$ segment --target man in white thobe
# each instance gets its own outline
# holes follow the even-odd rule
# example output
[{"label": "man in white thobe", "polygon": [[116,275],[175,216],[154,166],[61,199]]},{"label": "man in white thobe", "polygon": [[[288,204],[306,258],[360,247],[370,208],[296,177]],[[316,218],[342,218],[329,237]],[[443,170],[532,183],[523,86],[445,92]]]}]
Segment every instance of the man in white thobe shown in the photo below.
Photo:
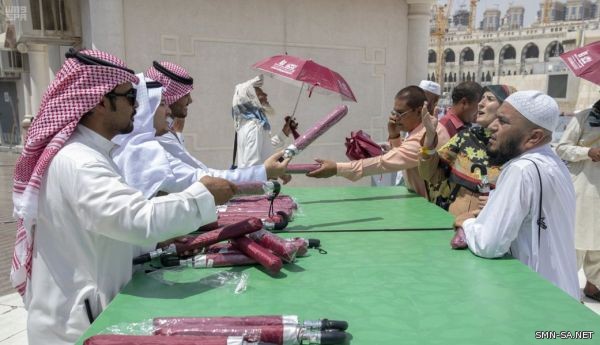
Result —
[{"label": "man in white thobe", "polygon": [[289,159],[282,162],[277,162],[281,154],[275,155],[258,166],[241,169],[229,170],[223,170],[211,169],[203,165],[196,167],[188,164],[169,153],[156,139],[166,132],[165,108],[170,113],[169,107],[165,105],[166,101],[161,84],[145,77],[141,73],[137,75],[141,82],[136,86],[137,92],[138,108],[134,118],[134,129],[131,133],[118,135],[112,141],[120,146],[113,151],[112,155],[127,184],[141,191],[146,197],[150,198],[160,192],[171,193],[180,192],[204,176],[210,176],[223,178],[235,183],[258,181],[265,181],[269,178],[275,178],[285,172],[285,168]]},{"label": "man in white thobe", "polygon": [[493,133],[488,146],[490,164],[503,166],[495,188],[486,205],[475,218],[456,219],[455,227],[464,229],[469,249],[476,255],[486,258],[497,258],[509,253],[574,298],[579,300],[580,294],[576,269],[574,239],[575,194],[567,168],[549,146],[559,115],[559,107],[552,98],[538,91],[520,91],[509,96],[499,109],[497,118],[489,127]]},{"label": "man in white thobe", "polygon": [[234,128],[236,132],[235,148],[236,152],[236,160],[234,164],[239,168],[254,166],[260,164],[276,151],[283,149],[293,142],[290,137],[291,129],[298,125],[288,116],[283,128],[277,133],[273,134],[270,121],[276,113],[268,101],[268,95],[262,90],[264,76],[260,75],[241,84],[236,85],[232,102],[232,116],[234,120]]},{"label": "man in white thobe", "polygon": [[216,220],[215,205],[226,202],[235,193],[235,187],[225,180],[205,177],[182,192],[148,200],[137,190],[125,184],[109,155],[115,145],[109,140],[117,134],[131,132],[136,105],[133,84],[138,80],[120,59],[100,51],[87,50],[79,52],[70,51],[63,66],[43,97],[39,112],[28,132],[27,141],[15,169],[13,198],[18,227],[11,281],[23,296],[28,313],[27,327],[29,345],[45,344],[58,345],[73,344],[85,331],[131,277],[133,246],[150,244],[188,233],[200,226]]},{"label": "man in white thobe", "polygon": [[[207,166],[190,154],[175,132],[171,131],[155,138],[162,145],[169,154],[194,169],[200,169],[211,176],[215,176],[227,179],[233,182],[262,181],[280,176],[282,172],[276,171],[273,173],[269,170],[270,166],[275,164],[280,155],[276,154],[271,155],[265,162],[267,170],[263,164],[257,165],[243,169],[239,169],[221,170],[208,168]],[[188,114],[188,108],[192,101],[191,92],[193,89],[193,79],[183,67],[170,62],[160,62],[154,61],[152,66],[144,73],[145,76],[163,85],[163,97],[170,107],[173,118],[185,119]],[[186,167],[181,167],[183,173],[188,171]],[[263,176],[258,179],[257,176]]]},{"label": "man in white thobe", "polygon": [[588,297],[600,301],[600,212],[597,208],[600,204],[600,101],[597,101],[592,108],[581,111],[575,115],[575,119],[571,120],[557,146],[556,151],[560,158],[567,162],[569,167],[576,194],[575,241],[575,247],[577,251],[578,267],[582,267],[587,280],[583,292]]}]

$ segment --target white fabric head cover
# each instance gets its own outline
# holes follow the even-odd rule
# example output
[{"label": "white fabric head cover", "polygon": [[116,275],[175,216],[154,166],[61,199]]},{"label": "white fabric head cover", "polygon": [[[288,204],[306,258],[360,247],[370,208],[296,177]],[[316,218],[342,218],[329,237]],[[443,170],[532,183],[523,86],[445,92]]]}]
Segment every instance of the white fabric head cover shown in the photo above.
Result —
[{"label": "white fabric head cover", "polygon": [[262,73],[261,75],[242,83],[236,85],[232,102],[233,107],[243,106],[247,107],[249,104],[254,107],[259,108],[263,108],[256,94],[255,87],[262,87],[264,82]]},{"label": "white fabric head cover", "polygon": [[262,74],[254,78],[243,83],[236,85],[232,102],[232,115],[236,129],[242,120],[243,119],[257,119],[264,128],[268,130],[270,127],[269,121],[265,113],[264,108],[257,96],[255,89],[255,87],[262,87],[263,83],[263,76]]},{"label": "white fabric head cover", "polygon": [[441,88],[439,84],[435,82],[427,80],[422,80],[419,85],[419,87],[425,91],[428,91],[439,96],[441,96]]},{"label": "white fabric head cover", "polygon": [[526,91],[519,91],[512,94],[506,98],[504,102],[511,104],[519,113],[533,123],[549,131],[553,132],[558,125],[560,112],[558,105],[553,98],[539,91],[533,90]]},{"label": "white fabric head cover", "polygon": [[162,87],[147,88],[147,83],[152,81],[141,73],[137,75],[140,81],[137,87],[137,97],[138,107],[134,119],[134,130],[130,133],[116,136],[111,140],[119,146],[113,152],[113,160],[119,168],[127,184],[141,191],[147,199],[153,196],[160,190],[163,183],[173,175],[166,152],[156,139],[153,121],[156,110],[160,104],[162,95]]}]

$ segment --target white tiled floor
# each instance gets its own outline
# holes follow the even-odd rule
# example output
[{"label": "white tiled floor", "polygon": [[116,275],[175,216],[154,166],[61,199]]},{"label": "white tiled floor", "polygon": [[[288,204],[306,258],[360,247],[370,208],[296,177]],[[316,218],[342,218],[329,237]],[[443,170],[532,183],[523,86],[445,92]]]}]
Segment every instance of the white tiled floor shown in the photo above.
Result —
[{"label": "white tiled floor", "polygon": [[0,345],[27,345],[26,326],[26,313],[22,301],[18,293],[0,296]]},{"label": "white tiled floor", "polygon": [[[23,306],[21,298],[15,293],[10,295],[0,296],[0,345],[27,345],[26,328],[26,312]],[[600,314],[600,302],[584,297],[583,301],[586,306],[598,314]],[[581,288],[585,285],[585,278],[582,271],[579,271],[579,278]]]}]

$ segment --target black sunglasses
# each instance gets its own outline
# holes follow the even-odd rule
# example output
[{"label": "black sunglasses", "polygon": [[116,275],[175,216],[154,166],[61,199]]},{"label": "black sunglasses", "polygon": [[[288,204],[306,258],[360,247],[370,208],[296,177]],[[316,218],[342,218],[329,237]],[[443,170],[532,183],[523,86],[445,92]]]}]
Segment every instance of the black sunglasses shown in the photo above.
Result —
[{"label": "black sunglasses", "polygon": [[120,96],[123,97],[127,98],[127,99],[132,106],[134,106],[136,101],[137,93],[137,89],[136,89],[132,87],[131,89],[124,93],[118,93],[114,91],[114,90],[107,93],[106,96],[110,98],[115,98]]}]

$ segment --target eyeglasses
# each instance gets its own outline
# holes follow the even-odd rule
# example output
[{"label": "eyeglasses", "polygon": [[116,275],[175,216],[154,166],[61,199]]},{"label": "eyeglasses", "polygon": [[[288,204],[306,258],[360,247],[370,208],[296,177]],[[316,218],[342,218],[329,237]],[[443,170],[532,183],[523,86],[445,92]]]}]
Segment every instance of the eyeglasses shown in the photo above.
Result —
[{"label": "eyeglasses", "polygon": [[127,98],[127,99],[132,106],[134,106],[136,101],[137,93],[137,89],[136,89],[132,87],[131,89],[124,93],[118,93],[114,91],[111,91],[106,94],[106,96],[111,98],[120,97],[118,96],[123,97]]},{"label": "eyeglasses", "polygon": [[412,109],[410,109],[401,113],[397,111],[392,109],[391,112],[392,115],[397,117],[400,118],[404,116],[408,113],[414,110]]}]

